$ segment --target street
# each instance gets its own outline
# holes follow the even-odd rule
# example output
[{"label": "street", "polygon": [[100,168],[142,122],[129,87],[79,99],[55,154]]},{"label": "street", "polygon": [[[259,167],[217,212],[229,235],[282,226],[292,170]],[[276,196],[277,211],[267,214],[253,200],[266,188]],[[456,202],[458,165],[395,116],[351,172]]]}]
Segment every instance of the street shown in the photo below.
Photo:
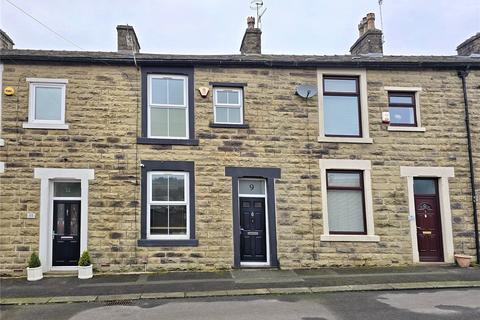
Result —
[{"label": "street", "polygon": [[163,300],[148,299],[129,301],[102,303],[88,303],[52,304],[15,306],[1,306],[1,320],[17,320],[68,319],[72,320],[135,319],[196,319],[200,320],[229,319],[237,320],[270,319],[334,320],[363,319],[373,320],[418,319],[480,319],[480,289],[445,289],[441,290],[382,291],[372,292],[344,292],[324,294],[291,295],[279,296],[274,295],[262,296],[202,298]]}]

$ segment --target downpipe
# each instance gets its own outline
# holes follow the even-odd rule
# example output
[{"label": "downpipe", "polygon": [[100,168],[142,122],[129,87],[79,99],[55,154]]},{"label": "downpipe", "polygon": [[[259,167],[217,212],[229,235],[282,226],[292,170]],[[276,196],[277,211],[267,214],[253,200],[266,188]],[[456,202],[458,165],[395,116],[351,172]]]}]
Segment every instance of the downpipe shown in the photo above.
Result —
[{"label": "downpipe", "polygon": [[466,78],[470,72],[467,70],[458,71],[458,77],[461,79],[463,92],[465,113],[465,122],[467,134],[468,156],[469,162],[470,176],[471,192],[473,212],[475,235],[476,252],[477,264],[480,264],[480,251],[479,230],[478,221],[477,200],[475,186],[474,163],[473,164],[472,146],[470,125],[469,116],[469,106],[468,102],[467,89]]}]

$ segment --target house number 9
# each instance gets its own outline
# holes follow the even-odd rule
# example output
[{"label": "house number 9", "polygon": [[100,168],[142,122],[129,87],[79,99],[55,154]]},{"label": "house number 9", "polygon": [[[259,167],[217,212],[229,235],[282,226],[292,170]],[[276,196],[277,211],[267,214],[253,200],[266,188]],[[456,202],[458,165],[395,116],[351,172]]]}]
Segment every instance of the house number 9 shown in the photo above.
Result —
[{"label": "house number 9", "polygon": [[249,185],[250,191],[253,191],[255,187],[253,184],[251,184]]}]

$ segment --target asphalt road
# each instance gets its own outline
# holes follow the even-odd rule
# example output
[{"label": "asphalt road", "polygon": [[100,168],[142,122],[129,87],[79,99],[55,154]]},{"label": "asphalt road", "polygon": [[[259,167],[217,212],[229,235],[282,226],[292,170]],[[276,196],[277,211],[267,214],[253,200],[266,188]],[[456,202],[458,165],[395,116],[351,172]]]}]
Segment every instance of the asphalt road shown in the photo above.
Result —
[{"label": "asphalt road", "polygon": [[420,319],[424,320],[435,319],[480,319],[480,289],[445,289],[441,290],[364,292],[274,296],[203,298],[193,299],[163,300],[136,300],[131,302],[113,303],[82,303],[17,306],[0,306],[1,320],[29,320],[56,319],[85,320],[122,319],[158,319],[211,320],[220,319],[243,320],[261,319],[290,320],[294,319],[305,320],[365,319],[372,320]]}]

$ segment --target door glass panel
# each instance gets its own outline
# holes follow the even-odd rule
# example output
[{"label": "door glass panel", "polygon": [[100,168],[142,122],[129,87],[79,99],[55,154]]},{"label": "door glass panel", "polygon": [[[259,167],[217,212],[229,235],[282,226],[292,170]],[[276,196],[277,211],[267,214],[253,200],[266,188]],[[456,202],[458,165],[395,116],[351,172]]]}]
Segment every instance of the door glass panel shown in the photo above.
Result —
[{"label": "door glass panel", "polygon": [[62,96],[62,88],[48,87],[35,87],[35,120],[61,120]]},{"label": "door glass panel", "polygon": [[70,208],[70,235],[77,236],[78,236],[79,226],[79,208],[78,204],[72,204]]},{"label": "door glass panel", "polygon": [[81,197],[81,183],[79,182],[55,182],[54,185],[54,197]]},{"label": "door glass panel", "polygon": [[361,191],[349,190],[329,190],[327,194],[328,216],[328,221],[330,232],[364,232],[364,221],[362,193]]},{"label": "door glass panel", "polygon": [[245,209],[246,208],[250,207],[250,202],[248,201],[244,201],[242,205]]},{"label": "door glass panel", "polygon": [[254,202],[254,207],[257,208],[262,208],[263,207],[263,203],[261,202]]},{"label": "door glass panel", "polygon": [[57,216],[56,227],[55,232],[59,235],[64,235],[65,233],[65,204],[61,203],[57,204]]},{"label": "door glass panel", "polygon": [[249,194],[264,195],[265,193],[265,181],[263,180],[243,179],[239,181],[239,193],[242,194]]},{"label": "door glass panel", "polygon": [[435,181],[436,180],[428,179],[414,179],[414,193],[418,195],[419,194],[432,195],[436,194]]},{"label": "door glass panel", "polygon": [[359,117],[359,106],[358,97],[346,96],[323,96],[324,106],[324,126],[326,135],[333,135],[356,136],[360,136]]}]

